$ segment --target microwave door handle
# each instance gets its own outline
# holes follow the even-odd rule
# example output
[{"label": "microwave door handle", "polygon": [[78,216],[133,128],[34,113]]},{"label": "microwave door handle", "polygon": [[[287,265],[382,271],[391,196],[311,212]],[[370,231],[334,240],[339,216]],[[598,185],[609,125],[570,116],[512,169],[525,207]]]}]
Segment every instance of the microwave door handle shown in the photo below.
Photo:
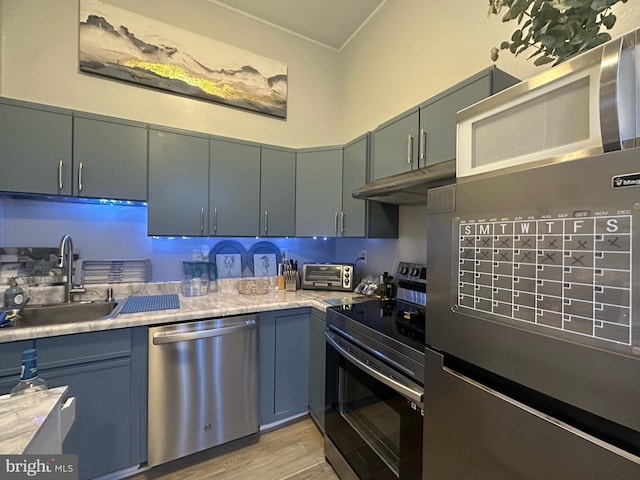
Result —
[{"label": "microwave door handle", "polygon": [[379,381],[416,404],[423,405],[423,393],[412,389],[402,384],[397,381],[382,374],[369,366],[351,354],[341,346],[336,343],[329,335],[325,334],[326,341],[344,357],[367,374]]},{"label": "microwave door handle", "polygon": [[622,144],[620,130],[620,114],[619,109],[624,107],[618,104],[619,82],[624,79],[620,79],[620,71],[622,56],[622,51],[625,44],[625,39],[623,37],[618,39],[611,41],[603,45],[602,57],[600,71],[600,87],[599,91],[600,127],[604,152],[616,151],[622,149]]}]

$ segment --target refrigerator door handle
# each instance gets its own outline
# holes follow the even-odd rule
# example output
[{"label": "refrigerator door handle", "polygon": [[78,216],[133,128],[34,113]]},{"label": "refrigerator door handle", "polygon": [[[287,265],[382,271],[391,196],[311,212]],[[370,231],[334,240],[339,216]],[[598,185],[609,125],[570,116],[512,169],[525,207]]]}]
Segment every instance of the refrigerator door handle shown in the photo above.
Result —
[{"label": "refrigerator door handle", "polygon": [[634,455],[620,448],[606,442],[559,420],[505,395],[459,373],[447,367],[442,367],[443,371],[474,387],[479,389],[490,395],[511,405],[527,413],[535,416],[587,441],[614,454],[640,465],[640,457]]}]

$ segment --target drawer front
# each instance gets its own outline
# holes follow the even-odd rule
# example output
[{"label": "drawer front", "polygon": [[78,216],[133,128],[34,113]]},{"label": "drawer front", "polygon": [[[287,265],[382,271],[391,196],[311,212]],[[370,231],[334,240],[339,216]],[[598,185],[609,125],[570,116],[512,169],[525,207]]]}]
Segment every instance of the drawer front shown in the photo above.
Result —
[{"label": "drawer front", "polygon": [[131,329],[120,329],[107,331],[86,333],[38,339],[34,343],[38,351],[38,365],[41,370],[62,366],[121,357],[128,357],[131,353]]}]

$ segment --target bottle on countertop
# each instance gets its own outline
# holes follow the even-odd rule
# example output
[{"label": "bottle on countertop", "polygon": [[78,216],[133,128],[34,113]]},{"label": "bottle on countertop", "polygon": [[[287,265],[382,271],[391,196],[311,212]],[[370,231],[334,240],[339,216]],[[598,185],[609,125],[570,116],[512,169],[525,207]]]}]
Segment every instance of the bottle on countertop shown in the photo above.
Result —
[{"label": "bottle on countertop", "polygon": [[30,392],[45,390],[48,388],[47,382],[42,378],[38,376],[37,361],[37,353],[36,349],[27,349],[22,351],[22,360],[20,381],[13,388],[10,393],[11,396],[19,395]]},{"label": "bottle on countertop", "polygon": [[25,298],[23,289],[18,285],[16,277],[11,277],[8,282],[9,286],[4,292],[4,306],[7,308],[19,308],[23,307]]}]

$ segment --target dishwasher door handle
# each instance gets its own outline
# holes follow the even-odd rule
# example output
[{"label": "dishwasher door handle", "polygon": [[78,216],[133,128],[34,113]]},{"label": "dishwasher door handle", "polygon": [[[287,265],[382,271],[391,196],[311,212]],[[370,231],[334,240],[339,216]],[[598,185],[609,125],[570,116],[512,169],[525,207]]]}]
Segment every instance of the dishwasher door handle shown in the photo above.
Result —
[{"label": "dishwasher door handle", "polygon": [[169,334],[157,333],[153,335],[153,344],[158,345],[167,344],[185,341],[189,341],[238,333],[248,331],[257,328],[255,321],[249,321],[250,323],[226,327],[221,327],[205,330]]}]

